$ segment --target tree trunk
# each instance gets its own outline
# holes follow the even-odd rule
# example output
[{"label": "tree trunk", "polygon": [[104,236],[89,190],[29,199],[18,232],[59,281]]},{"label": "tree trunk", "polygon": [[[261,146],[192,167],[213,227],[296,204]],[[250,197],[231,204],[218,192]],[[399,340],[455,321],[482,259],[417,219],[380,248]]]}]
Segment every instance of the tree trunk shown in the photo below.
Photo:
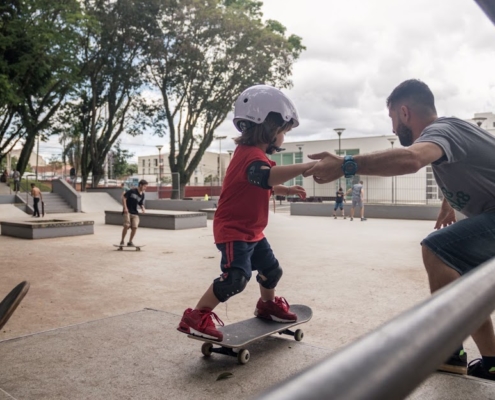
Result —
[{"label": "tree trunk", "polygon": [[174,173],[172,173],[172,188],[171,199],[182,199],[184,196],[184,188],[185,184],[180,180],[180,174]]},{"label": "tree trunk", "polygon": [[[26,141],[20,154],[19,159],[16,166],[16,170],[20,171],[21,176],[23,175],[29,162],[30,155],[31,155],[35,144],[36,138],[36,134],[30,134],[26,137]],[[39,156],[36,154],[37,158]]]}]

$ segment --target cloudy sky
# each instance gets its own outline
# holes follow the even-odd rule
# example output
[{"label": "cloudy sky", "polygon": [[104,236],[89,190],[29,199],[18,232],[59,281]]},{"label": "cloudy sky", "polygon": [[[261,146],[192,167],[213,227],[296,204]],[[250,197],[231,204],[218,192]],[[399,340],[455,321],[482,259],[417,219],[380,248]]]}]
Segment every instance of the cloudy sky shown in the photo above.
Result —
[{"label": "cloudy sky", "polygon": [[[495,111],[495,28],[474,1],[470,0],[279,0],[264,0],[264,18],[278,20],[287,27],[287,31],[301,36],[307,49],[296,63],[293,72],[293,89],[285,91],[297,106],[301,120],[301,125],[287,136],[288,141],[312,140],[336,137],[332,129],[339,127],[346,128],[345,137],[391,134],[391,127],[384,100],[400,82],[412,78],[421,79],[429,85],[435,95],[438,114],[468,119],[476,112]],[[156,153],[155,144],[168,144],[167,137],[161,139],[148,135],[135,138],[122,136],[123,145],[137,155]],[[216,134],[231,137],[236,135],[230,115]],[[53,143],[39,150],[43,156],[54,152]],[[223,140],[222,151],[233,148],[231,140]],[[211,151],[218,151],[218,141],[211,146]]]}]

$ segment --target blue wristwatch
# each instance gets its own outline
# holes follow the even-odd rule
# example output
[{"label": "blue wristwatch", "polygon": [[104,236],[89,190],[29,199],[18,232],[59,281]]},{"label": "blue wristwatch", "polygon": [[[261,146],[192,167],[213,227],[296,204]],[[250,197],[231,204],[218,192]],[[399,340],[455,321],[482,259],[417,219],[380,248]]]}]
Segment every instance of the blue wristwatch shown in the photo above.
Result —
[{"label": "blue wristwatch", "polygon": [[353,177],[356,173],[358,168],[358,166],[356,162],[353,157],[353,156],[348,155],[344,157],[344,161],[342,165],[342,169],[344,173],[345,178],[349,178]]}]

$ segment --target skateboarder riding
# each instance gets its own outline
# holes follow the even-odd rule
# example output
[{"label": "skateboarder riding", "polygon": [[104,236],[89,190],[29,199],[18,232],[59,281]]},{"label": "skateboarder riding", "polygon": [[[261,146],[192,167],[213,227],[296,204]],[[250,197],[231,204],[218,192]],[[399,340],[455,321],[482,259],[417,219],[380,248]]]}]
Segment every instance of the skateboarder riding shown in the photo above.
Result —
[{"label": "skateboarder riding", "polygon": [[234,125],[242,134],[234,140],[237,146],[226,174],[214,220],[214,235],[216,246],[221,252],[221,274],[206,291],[194,309],[188,308],[184,313],[177,330],[182,332],[214,340],[222,341],[224,335],[214,326],[213,317],[220,325],[224,324],[212,310],[220,303],[243,291],[251,277],[253,269],[258,271],[256,279],[260,286],[261,297],[256,305],[255,313],[257,317],[273,320],[279,322],[292,322],[298,319],[284,298],[275,296],[275,288],[282,275],[282,270],[263,232],[268,222],[269,200],[272,194],[286,196],[291,194],[306,198],[306,192],[302,186],[283,186],[282,184],[308,170],[314,163],[278,166],[266,156],[280,150],[286,133],[299,125],[299,118],[295,106],[281,91],[271,86],[259,85],[246,89],[235,102]]},{"label": "skateboarder riding", "polygon": [[142,179],[139,183],[138,188],[131,189],[122,194],[124,222],[124,227],[122,232],[122,236],[120,244],[123,247],[125,243],[125,239],[128,229],[131,228],[130,239],[126,246],[134,246],[133,239],[139,225],[139,215],[137,207],[139,205],[143,213],[145,213],[144,201],[145,199],[145,193],[148,183],[148,182]]}]

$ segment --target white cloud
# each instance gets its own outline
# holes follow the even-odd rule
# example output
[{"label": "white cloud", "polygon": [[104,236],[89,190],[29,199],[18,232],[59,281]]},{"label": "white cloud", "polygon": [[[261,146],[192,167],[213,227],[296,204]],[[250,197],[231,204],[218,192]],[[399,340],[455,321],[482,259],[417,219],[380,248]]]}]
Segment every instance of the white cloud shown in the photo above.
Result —
[{"label": "white cloud", "polygon": [[[435,95],[439,114],[469,118],[476,112],[495,111],[495,28],[473,0],[427,0],[305,0],[264,0],[264,18],[278,20],[287,27],[287,33],[300,35],[307,49],[296,63],[293,72],[293,88],[286,91],[298,108],[301,119],[300,127],[290,133],[289,140],[318,139],[336,136],[332,128],[345,127],[347,136],[390,134],[391,128],[385,104],[386,98],[397,85],[406,79],[417,78],[427,83]],[[156,152],[155,145],[168,143],[168,139],[147,135],[140,137],[122,137],[124,145],[137,155]],[[238,135],[229,116],[216,133],[231,138]],[[231,149],[235,146],[231,140],[223,140],[222,149]],[[210,150],[217,151],[219,142],[214,142]]]}]

